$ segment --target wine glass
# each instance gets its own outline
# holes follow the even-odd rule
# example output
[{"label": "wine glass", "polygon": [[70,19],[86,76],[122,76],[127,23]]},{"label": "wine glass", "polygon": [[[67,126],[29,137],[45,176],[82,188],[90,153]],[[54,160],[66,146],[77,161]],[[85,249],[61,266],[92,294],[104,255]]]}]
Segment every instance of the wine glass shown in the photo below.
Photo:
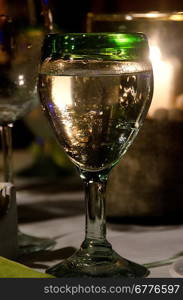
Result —
[{"label": "wine glass", "polygon": [[120,276],[125,277],[142,277],[147,275],[148,271],[145,267],[125,259],[115,252],[106,237],[105,202],[105,194],[108,175],[112,167],[116,165],[120,158],[128,149],[138,132],[144,120],[151,102],[153,87],[153,78],[152,69],[149,59],[149,51],[146,37],[139,33],[90,33],[76,34],[51,34],[46,37],[43,44],[38,87],[42,106],[51,124],[59,142],[73,163],[76,165],[85,187],[86,217],[85,239],[79,250],[61,263],[48,269],[47,272],[59,277],[99,276],[104,277]]},{"label": "wine glass", "polygon": [[[4,163],[4,182],[13,182],[12,153],[12,139],[11,130],[14,122],[24,116],[38,104],[37,89],[37,66],[40,55],[40,48],[44,33],[44,31],[37,26],[35,26],[36,22],[33,14],[30,15],[30,20],[24,16],[21,19],[21,13],[13,18],[7,13],[14,15],[16,10],[13,3],[5,2],[4,6],[0,6],[0,127],[3,153]],[[34,252],[53,246],[56,242],[50,239],[31,236],[18,231],[18,238],[19,254]],[[47,19],[47,14],[48,10],[44,5],[43,10],[46,30],[50,28],[50,24]]]}]

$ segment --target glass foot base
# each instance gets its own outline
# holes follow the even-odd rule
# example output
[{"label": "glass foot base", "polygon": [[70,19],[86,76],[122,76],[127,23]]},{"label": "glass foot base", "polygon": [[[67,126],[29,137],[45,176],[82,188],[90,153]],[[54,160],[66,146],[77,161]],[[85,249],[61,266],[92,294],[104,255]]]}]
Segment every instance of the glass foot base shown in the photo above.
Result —
[{"label": "glass foot base", "polygon": [[56,277],[129,277],[133,278],[138,277],[145,277],[150,273],[145,267],[135,263],[127,260],[123,258],[114,251],[111,246],[108,242],[103,243],[90,241],[84,241],[80,249],[74,253],[71,257],[56,265],[48,269],[46,272],[55,276]]},{"label": "glass foot base", "polygon": [[40,251],[51,248],[56,244],[55,240],[43,238],[40,238],[22,233],[23,232],[18,231],[18,255],[20,256],[26,254],[28,254]]}]

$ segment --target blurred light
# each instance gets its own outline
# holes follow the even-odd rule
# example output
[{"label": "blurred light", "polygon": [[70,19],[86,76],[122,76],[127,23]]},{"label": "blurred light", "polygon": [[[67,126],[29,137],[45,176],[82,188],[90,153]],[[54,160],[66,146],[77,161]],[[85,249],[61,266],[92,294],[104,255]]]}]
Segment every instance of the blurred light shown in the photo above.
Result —
[{"label": "blurred light", "polygon": [[179,12],[179,13],[171,15],[170,18],[170,20],[175,21],[183,21],[183,12]]},{"label": "blurred light", "polygon": [[18,83],[20,86],[24,85],[25,81],[24,80],[24,75],[20,74],[18,77]]},{"label": "blurred light", "polygon": [[151,46],[150,49],[150,59],[152,63],[155,63],[160,61],[161,59],[161,52],[158,46]]},{"label": "blurred light", "polygon": [[124,17],[126,18],[124,19],[128,20],[132,20],[134,18],[132,16],[128,15]]},{"label": "blurred light", "polygon": [[153,12],[143,13],[134,13],[131,15],[135,18],[146,18],[144,19],[148,18],[151,19],[149,18],[161,19],[165,17],[167,17],[167,13],[162,13],[155,11],[151,11]]},{"label": "blurred light", "polygon": [[170,58],[165,60],[163,59],[161,50],[158,46],[154,44],[154,45],[150,46],[150,59],[152,63],[154,76],[154,91],[153,100],[148,114],[151,116],[155,113],[155,111],[161,108],[165,108],[166,110],[169,106],[170,107],[173,96],[173,84],[174,68],[172,60]]},{"label": "blurred light", "polygon": [[24,85],[24,80],[20,80],[19,83],[20,87],[22,85]]},{"label": "blurred light", "polygon": [[151,12],[153,13],[148,13],[145,15],[149,18],[155,18],[159,16],[159,14],[155,12]]}]

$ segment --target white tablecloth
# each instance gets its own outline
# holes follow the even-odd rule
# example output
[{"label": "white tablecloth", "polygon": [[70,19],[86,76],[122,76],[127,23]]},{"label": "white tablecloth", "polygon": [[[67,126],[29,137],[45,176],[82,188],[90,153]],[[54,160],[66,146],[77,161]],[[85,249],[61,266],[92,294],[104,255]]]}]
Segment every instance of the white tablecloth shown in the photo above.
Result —
[{"label": "white tablecloth", "polygon": [[[47,267],[55,264],[64,258],[73,253],[74,249],[79,247],[84,237],[84,208],[83,193],[79,191],[56,193],[36,193],[21,191],[17,193],[17,202],[19,206],[20,218],[21,221],[20,228],[23,232],[40,237],[44,237],[55,238],[57,243],[54,249],[44,252],[44,256],[40,253],[34,254],[33,257],[26,258],[22,261],[28,264],[36,269],[44,271]],[[182,251],[183,251],[183,225],[159,226],[142,226],[132,225],[114,224],[110,223],[108,226],[108,239],[112,244],[114,249],[122,256],[138,263],[147,263],[168,258]],[[170,266],[152,268],[149,277],[171,277],[170,270]],[[33,218],[29,217],[28,211]],[[40,215],[41,220],[38,219]]]}]

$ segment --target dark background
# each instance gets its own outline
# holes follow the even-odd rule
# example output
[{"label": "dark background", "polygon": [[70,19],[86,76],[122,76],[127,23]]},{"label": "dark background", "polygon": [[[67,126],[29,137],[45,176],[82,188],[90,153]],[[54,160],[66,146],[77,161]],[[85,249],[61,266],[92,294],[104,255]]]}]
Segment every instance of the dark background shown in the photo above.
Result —
[{"label": "dark background", "polygon": [[86,15],[88,12],[99,13],[121,13],[129,11],[147,11],[151,10],[170,11],[183,10],[183,0],[82,0],[68,1],[52,0],[50,2],[54,9],[54,13],[56,21],[59,25],[64,31],[77,32],[85,30],[85,25]]}]

